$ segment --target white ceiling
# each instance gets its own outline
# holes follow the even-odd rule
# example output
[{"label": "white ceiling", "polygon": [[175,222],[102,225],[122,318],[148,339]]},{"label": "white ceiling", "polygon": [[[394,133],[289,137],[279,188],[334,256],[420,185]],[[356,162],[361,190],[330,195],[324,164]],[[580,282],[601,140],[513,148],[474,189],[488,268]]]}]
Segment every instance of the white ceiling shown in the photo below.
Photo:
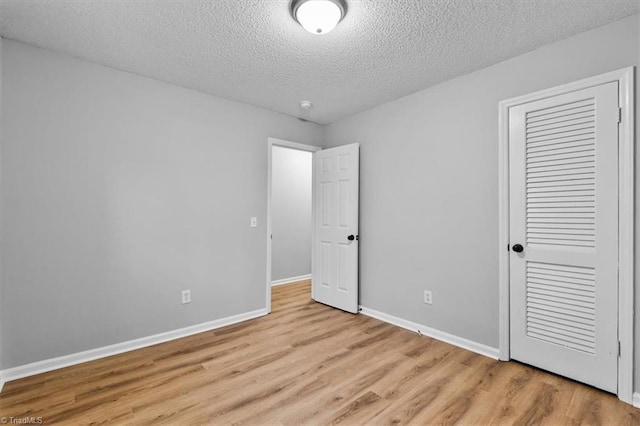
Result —
[{"label": "white ceiling", "polygon": [[[348,14],[334,31],[323,36],[310,35],[289,17],[288,0],[21,0],[0,0],[0,35],[112,67],[322,123],[328,123],[534,49],[538,47],[613,21],[640,11],[640,1],[616,0],[475,0],[348,0]],[[300,109],[299,100],[309,99],[314,103],[310,112]]]}]

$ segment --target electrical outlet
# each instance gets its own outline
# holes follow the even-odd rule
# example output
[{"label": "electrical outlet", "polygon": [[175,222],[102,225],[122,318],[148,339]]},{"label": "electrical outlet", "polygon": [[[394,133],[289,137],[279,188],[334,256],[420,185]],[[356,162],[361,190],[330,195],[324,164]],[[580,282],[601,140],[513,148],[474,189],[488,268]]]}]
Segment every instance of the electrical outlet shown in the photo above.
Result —
[{"label": "electrical outlet", "polygon": [[427,304],[432,304],[432,292],[428,290],[424,290],[424,303]]},{"label": "electrical outlet", "polygon": [[250,226],[253,228],[257,227],[257,217],[251,217],[250,222]]},{"label": "electrical outlet", "polygon": [[181,294],[182,296],[182,304],[186,304],[191,303],[191,294],[190,290],[183,290]]}]

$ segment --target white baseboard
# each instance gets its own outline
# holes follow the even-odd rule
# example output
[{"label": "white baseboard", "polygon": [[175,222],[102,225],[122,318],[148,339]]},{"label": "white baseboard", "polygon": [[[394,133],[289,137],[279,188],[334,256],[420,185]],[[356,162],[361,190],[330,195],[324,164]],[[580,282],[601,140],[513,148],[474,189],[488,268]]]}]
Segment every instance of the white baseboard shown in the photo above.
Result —
[{"label": "white baseboard", "polygon": [[1,374],[2,383],[74,365],[138,349],[208,331],[241,322],[269,314],[267,309],[258,310],[232,316],[179,329],[112,345],[49,359],[3,370]]},{"label": "white baseboard", "polygon": [[0,372],[0,391],[1,393],[5,383],[3,371],[1,369]]},{"label": "white baseboard", "polygon": [[632,403],[634,407],[639,408],[640,408],[640,392],[637,392],[633,393],[633,399]]},{"label": "white baseboard", "polygon": [[295,277],[285,278],[286,279],[275,280],[271,282],[271,286],[275,286],[288,284],[293,283],[299,281],[310,279],[312,278],[312,274],[306,274],[308,275],[303,275]]},{"label": "white baseboard", "polygon": [[359,311],[365,315],[397,326],[453,345],[497,360],[499,357],[499,349],[482,344],[457,336],[413,322],[378,311],[361,306]]}]

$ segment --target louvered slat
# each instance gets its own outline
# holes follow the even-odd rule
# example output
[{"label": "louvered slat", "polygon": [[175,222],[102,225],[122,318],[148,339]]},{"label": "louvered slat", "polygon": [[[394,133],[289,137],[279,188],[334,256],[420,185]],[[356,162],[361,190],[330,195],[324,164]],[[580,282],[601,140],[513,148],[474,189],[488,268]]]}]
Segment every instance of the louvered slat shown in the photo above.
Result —
[{"label": "louvered slat", "polygon": [[550,145],[543,148],[547,149],[540,149],[535,151],[531,151],[527,154],[527,158],[531,158],[531,159],[544,157],[545,159],[551,157],[557,157],[561,156],[565,154],[572,154],[570,158],[576,157],[573,154],[583,152],[588,152],[593,151],[592,143],[587,143],[585,144],[581,144],[568,147],[558,147],[554,145]]},{"label": "louvered slat", "polygon": [[544,126],[545,124],[565,122],[574,119],[579,119],[587,117],[592,117],[595,113],[593,107],[584,107],[581,109],[575,109],[568,112],[560,112],[553,115],[550,114],[545,116],[530,119],[530,128],[535,128],[540,126]]},{"label": "louvered slat", "polygon": [[527,270],[534,271],[548,271],[548,273],[560,274],[560,276],[578,276],[593,281],[595,273],[592,269],[577,266],[561,265],[548,265],[540,263],[538,264],[527,264]]},{"label": "louvered slat", "polygon": [[531,310],[528,315],[529,320],[533,323],[544,324],[552,324],[556,326],[562,326],[569,327],[579,333],[590,335],[595,335],[595,327],[591,325],[585,324],[571,320],[565,319],[559,316],[552,316],[547,312],[544,314],[540,314]]},{"label": "louvered slat", "polygon": [[579,136],[564,136],[560,137],[550,138],[546,140],[535,141],[529,140],[529,147],[534,148],[552,145],[557,145],[567,143],[579,142],[593,140],[595,136],[589,132],[588,134]]},{"label": "louvered slat", "polygon": [[527,262],[526,275],[526,328],[527,336],[590,354],[595,354],[595,272],[593,268],[558,265],[535,262]]},{"label": "louvered slat", "polygon": [[549,274],[551,273],[542,274],[531,271],[528,272],[530,281],[539,283],[542,285],[548,285],[565,286],[569,284],[574,285],[590,287],[587,291],[593,291],[590,288],[593,284],[593,277],[590,281],[586,278],[567,275]]},{"label": "louvered slat", "polygon": [[[587,298],[592,296],[592,292],[586,289],[583,289],[578,286],[573,285],[572,287],[566,286],[556,286],[557,293],[565,293],[577,295],[587,297]],[[530,286],[531,289],[536,289],[542,292],[547,291],[545,285],[535,283],[531,281]]]},{"label": "louvered slat", "polygon": [[570,135],[585,134],[593,131],[594,127],[592,120],[580,120],[582,121],[577,121],[565,123],[556,123],[527,130],[527,138],[538,141],[570,136]]},{"label": "louvered slat", "polygon": [[530,157],[535,156],[539,156],[545,152],[552,153],[558,152],[560,150],[565,150],[569,151],[574,150],[584,150],[592,148],[593,138],[583,138],[581,139],[573,139],[565,141],[560,141],[556,140],[540,142],[538,143],[530,142],[527,156]]},{"label": "louvered slat", "polygon": [[591,113],[589,114],[575,114],[557,117],[546,120],[541,120],[537,122],[530,123],[527,133],[531,134],[532,133],[552,129],[556,129],[583,124],[592,124],[594,115]]},{"label": "louvered slat", "polygon": [[594,324],[593,317],[580,318],[582,317],[574,315],[568,315],[561,312],[556,312],[556,310],[543,307],[541,309],[534,306],[528,306],[527,311],[527,319],[536,315],[540,318],[551,322],[560,320],[568,322],[578,327],[595,327]]},{"label": "louvered slat", "polygon": [[587,330],[582,329],[557,323],[538,323],[536,319],[532,318],[530,321],[532,331],[535,330],[547,330],[565,335],[569,334],[570,335],[577,336],[584,340],[590,340],[594,338],[594,333]]},{"label": "louvered slat", "polygon": [[567,202],[560,201],[546,200],[540,201],[536,200],[529,203],[531,207],[559,208],[573,208],[578,207],[582,208],[587,207],[593,207],[593,203],[590,201],[575,201],[571,203]]},{"label": "louvered slat", "polygon": [[546,223],[542,223],[538,224],[531,221],[530,229],[534,230],[540,228],[548,229],[554,231],[562,230],[565,231],[577,230],[578,231],[586,230],[589,228],[581,224],[562,224]]},{"label": "louvered slat", "polygon": [[591,184],[591,187],[587,185],[577,185],[577,187],[565,188],[550,187],[538,186],[530,188],[529,187],[527,196],[532,198],[537,197],[562,197],[564,198],[572,196],[584,196],[586,192],[593,190],[593,184]]},{"label": "louvered slat", "polygon": [[525,118],[526,174],[526,229],[527,243],[540,245],[595,248],[595,108],[593,98],[528,113]]},{"label": "louvered slat", "polygon": [[564,115],[568,114],[566,111],[576,110],[580,108],[589,108],[594,109],[594,103],[592,97],[591,99],[587,99],[547,108],[541,110],[528,112],[527,114],[528,118],[547,117],[556,115],[561,112],[565,112]]},{"label": "louvered slat", "polygon": [[568,109],[559,110],[555,112],[549,112],[549,110],[543,110],[547,112],[544,114],[537,114],[537,112],[532,112],[530,115],[529,123],[535,123],[538,121],[547,121],[556,119],[560,117],[564,118],[570,116],[581,114],[594,114],[595,109],[594,108],[593,103],[588,101],[582,106],[575,106],[575,105]]}]

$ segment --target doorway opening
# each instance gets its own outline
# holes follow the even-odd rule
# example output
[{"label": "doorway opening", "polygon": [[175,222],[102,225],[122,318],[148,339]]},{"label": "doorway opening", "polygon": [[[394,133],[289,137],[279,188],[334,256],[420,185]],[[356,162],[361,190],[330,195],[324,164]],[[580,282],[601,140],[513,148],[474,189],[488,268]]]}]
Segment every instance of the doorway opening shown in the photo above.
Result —
[{"label": "doorway opening", "polygon": [[266,305],[270,312],[272,287],[296,283],[304,283],[298,287],[308,290],[310,296],[313,237],[313,211],[312,207],[313,193],[312,187],[313,179],[313,152],[320,151],[320,147],[272,138],[268,138],[267,239],[267,264]]}]

